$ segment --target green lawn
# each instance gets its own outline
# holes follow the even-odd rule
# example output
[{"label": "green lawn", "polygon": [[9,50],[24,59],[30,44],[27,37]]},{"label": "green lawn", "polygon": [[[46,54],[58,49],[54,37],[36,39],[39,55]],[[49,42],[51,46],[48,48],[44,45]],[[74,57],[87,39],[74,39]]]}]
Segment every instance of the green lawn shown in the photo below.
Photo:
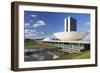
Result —
[{"label": "green lawn", "polygon": [[73,53],[71,54],[62,52],[58,50],[58,47],[50,45],[43,44],[39,44],[30,42],[25,42],[24,47],[25,49],[29,49],[34,48],[35,49],[42,48],[53,49],[55,49],[51,51],[52,53],[58,56],[59,56],[58,60],[65,59],[86,59],[90,58],[90,50],[81,51],[80,53]]},{"label": "green lawn", "polygon": [[90,58],[90,50],[86,50],[84,51],[79,52],[81,53],[75,53],[70,54],[68,53],[64,53],[59,51],[51,52],[54,53],[60,57],[57,59],[86,59]]},{"label": "green lawn", "polygon": [[24,48],[28,49],[33,48],[48,48],[49,50],[49,48],[53,49],[54,48],[58,48],[55,46],[43,44],[39,44],[30,42],[25,42],[24,47]]}]

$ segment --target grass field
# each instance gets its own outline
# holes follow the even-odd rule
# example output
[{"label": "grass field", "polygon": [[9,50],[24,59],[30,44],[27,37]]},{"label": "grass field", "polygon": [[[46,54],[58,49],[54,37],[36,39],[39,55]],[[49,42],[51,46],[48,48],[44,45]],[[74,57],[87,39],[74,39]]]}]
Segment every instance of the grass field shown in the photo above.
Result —
[{"label": "grass field", "polygon": [[70,54],[68,53],[64,53],[60,51],[55,51],[51,53],[54,53],[60,57],[57,59],[86,59],[90,58],[90,50],[84,50],[86,51],[82,51],[78,53],[74,53]]},{"label": "grass field", "polygon": [[44,48],[49,49],[55,49],[53,51],[49,51],[52,53],[58,56],[60,57],[56,60],[67,59],[86,59],[90,58],[90,50],[85,50],[78,53],[73,53],[71,54],[62,52],[58,50],[58,47],[44,44],[40,44],[29,42],[25,42],[24,47],[26,49],[30,49],[34,48],[35,49],[42,48],[46,49]]},{"label": "grass field", "polygon": [[33,48],[37,49],[35,48],[39,49],[37,48],[49,48],[53,49],[54,48],[58,48],[55,46],[43,44],[39,44],[30,42],[26,42],[25,41],[24,48],[28,49]]}]

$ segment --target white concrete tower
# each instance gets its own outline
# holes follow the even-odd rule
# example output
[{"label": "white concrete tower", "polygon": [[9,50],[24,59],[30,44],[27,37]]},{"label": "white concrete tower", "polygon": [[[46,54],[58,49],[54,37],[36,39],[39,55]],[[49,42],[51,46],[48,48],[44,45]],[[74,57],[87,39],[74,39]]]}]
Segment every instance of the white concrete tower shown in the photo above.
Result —
[{"label": "white concrete tower", "polygon": [[64,22],[64,32],[68,31],[67,26],[67,19],[65,17]]},{"label": "white concrete tower", "polygon": [[76,19],[73,18],[69,16],[69,17],[64,19],[64,32],[76,31],[77,30]]}]

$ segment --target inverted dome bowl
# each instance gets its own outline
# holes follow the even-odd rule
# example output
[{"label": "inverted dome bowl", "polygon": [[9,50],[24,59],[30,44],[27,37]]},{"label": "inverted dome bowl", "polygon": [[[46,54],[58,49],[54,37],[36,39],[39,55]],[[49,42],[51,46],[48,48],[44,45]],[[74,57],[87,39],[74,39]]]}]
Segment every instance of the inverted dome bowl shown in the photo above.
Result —
[{"label": "inverted dome bowl", "polygon": [[70,32],[59,32],[52,34],[58,39],[64,41],[71,41],[80,40],[84,38],[88,33],[86,32],[78,32],[74,31],[76,32],[72,31]]}]

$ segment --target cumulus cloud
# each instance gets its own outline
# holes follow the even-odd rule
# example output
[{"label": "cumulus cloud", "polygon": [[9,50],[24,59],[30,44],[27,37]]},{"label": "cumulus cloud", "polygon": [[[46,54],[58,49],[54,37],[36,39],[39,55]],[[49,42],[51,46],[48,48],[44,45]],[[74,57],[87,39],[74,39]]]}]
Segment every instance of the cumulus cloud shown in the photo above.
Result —
[{"label": "cumulus cloud", "polygon": [[30,29],[26,29],[25,28],[24,33],[32,33],[36,32],[36,30]]},{"label": "cumulus cloud", "polygon": [[45,32],[37,32],[36,30],[30,29],[26,29],[25,28],[24,33],[25,38],[33,39],[43,37],[44,33]]},{"label": "cumulus cloud", "polygon": [[37,15],[33,14],[29,16],[33,17],[37,17]]},{"label": "cumulus cloud", "polygon": [[32,22],[35,22],[31,20],[30,19],[30,23],[26,23],[24,24],[25,28],[35,28],[46,25],[45,21],[41,20],[36,21],[36,23],[32,24]]},{"label": "cumulus cloud", "polygon": [[36,30],[30,29],[26,29],[25,28],[24,33],[25,38],[30,38],[31,39],[38,36],[38,34]]},{"label": "cumulus cloud", "polygon": [[42,36],[44,33],[45,32],[41,32]]},{"label": "cumulus cloud", "polygon": [[30,23],[25,23],[25,25],[24,23],[25,27],[30,27]]},{"label": "cumulus cloud", "polygon": [[[27,38],[32,39],[36,38],[40,38],[44,36],[44,32],[38,32],[37,29],[39,27],[47,25],[45,23],[45,21],[41,20],[37,20],[36,23],[31,24],[33,23],[25,23],[24,26],[25,24],[24,37]],[[32,22],[31,19],[30,22]]]},{"label": "cumulus cloud", "polygon": [[85,22],[87,23],[83,24],[89,26],[90,24],[90,22]]},{"label": "cumulus cloud", "polygon": [[35,24],[33,24],[34,29],[35,28],[46,25],[45,23],[46,22],[42,20],[38,20]]}]

